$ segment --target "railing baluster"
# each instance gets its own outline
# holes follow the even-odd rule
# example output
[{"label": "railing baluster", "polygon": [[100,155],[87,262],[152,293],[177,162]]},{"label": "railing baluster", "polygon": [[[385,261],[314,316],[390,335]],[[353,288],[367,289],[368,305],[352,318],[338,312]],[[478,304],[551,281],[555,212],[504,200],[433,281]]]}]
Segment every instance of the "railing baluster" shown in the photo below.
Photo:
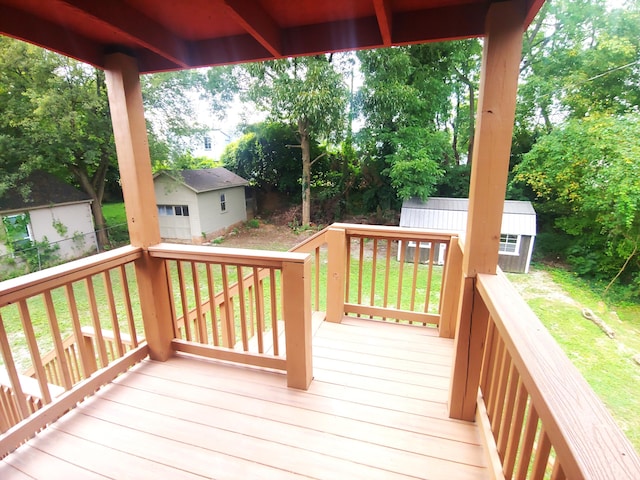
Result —
[{"label": "railing baluster", "polygon": [[[397,297],[396,305],[396,309],[400,309],[402,300],[402,291],[404,272],[404,267],[406,259],[406,252],[408,243],[403,242],[399,242],[400,253],[398,274]],[[387,270],[387,275],[389,274],[389,270]],[[400,320],[396,319],[396,323]]]},{"label": "railing baluster", "polygon": [[15,364],[2,317],[0,314],[0,354],[1,352],[5,368],[9,377],[12,391],[17,405],[19,416],[23,419],[29,416],[30,412],[26,399],[21,386],[18,373]]},{"label": "railing baluster", "polygon": [[220,342],[219,337],[218,324],[217,307],[216,303],[215,284],[214,278],[212,270],[213,266],[212,264],[205,264],[206,268],[207,278],[209,297],[209,307],[211,314],[212,333],[214,346],[219,346]]},{"label": "railing baluster", "polygon": [[22,325],[32,362],[33,369],[40,388],[41,393],[44,403],[51,403],[51,396],[49,391],[47,379],[42,362],[41,356],[35,335],[32,322],[26,300],[20,300],[18,303],[19,312]]},{"label": "railing baluster", "polygon": [[65,285],[65,293],[71,317],[73,330],[76,341],[78,351],[79,351],[82,370],[82,378],[88,378],[96,369],[96,361],[95,356],[89,354],[83,339],[75,295],[72,284],[69,283]]},{"label": "railing baluster", "polygon": [[504,361],[505,351],[505,345],[499,335],[495,335],[494,338],[496,343],[494,347],[496,352],[491,366],[491,381],[490,396],[489,396],[491,405],[488,410],[492,426],[494,425],[496,413],[499,407],[500,400],[499,393],[499,389],[501,370]]},{"label": "railing baluster", "polygon": [[550,479],[551,480],[564,480],[566,479],[566,475],[565,475],[560,462],[557,457],[556,457],[551,474]]},{"label": "railing baluster", "polygon": [[189,316],[188,299],[186,290],[186,286],[184,276],[184,271],[182,261],[178,260],[176,263],[178,276],[178,280],[180,293],[180,297],[182,309],[183,321],[183,327],[185,331],[185,336],[186,340],[193,341],[195,340],[191,332],[191,322]]},{"label": "railing baluster", "polygon": [[[418,268],[420,264],[420,254],[421,242],[417,240],[415,242],[416,246],[414,250],[413,266],[412,285],[410,289],[411,293],[410,304],[410,310],[414,311],[415,305],[416,291],[418,276]],[[414,322],[408,322],[411,324]]]},{"label": "railing baluster", "polygon": [[315,292],[315,311],[320,311],[321,306],[320,305],[320,275],[321,265],[320,250],[319,246],[315,248],[315,282],[314,286]]},{"label": "railing baluster", "polygon": [[529,469],[533,447],[538,427],[539,418],[535,406],[529,403],[529,410],[525,426],[519,457],[518,467],[516,471],[516,478],[526,478]]},{"label": "railing baluster", "polygon": [[[125,265],[120,265],[119,270],[122,284],[123,298],[128,324],[130,339],[134,348],[138,346],[138,339],[135,324],[128,282]],[[173,305],[173,299],[170,303]],[[171,295],[170,298],[174,298]],[[175,318],[174,314],[173,318]]]},{"label": "railing baluster", "polygon": [[103,281],[105,286],[111,317],[111,322],[115,345],[115,351],[112,356],[116,353],[118,358],[123,356],[124,352],[119,323],[113,291],[113,287],[109,270],[103,273]]},{"label": "railing baluster", "polygon": [[255,266],[253,269],[253,276],[256,305],[257,338],[258,348],[258,353],[264,353],[264,341],[263,336],[265,331],[264,310],[264,301],[263,282],[259,277],[259,269]]},{"label": "railing baluster", "polygon": [[229,285],[226,265],[221,264],[221,273],[222,277],[224,301],[223,305],[221,305],[222,325],[223,341],[223,345],[228,348],[232,348],[235,343],[235,324],[233,316],[233,308],[232,301],[229,294]]},{"label": "railing baluster", "polygon": [[198,341],[204,344],[208,344],[208,337],[206,325],[203,317],[201,296],[200,291],[200,286],[199,275],[196,262],[190,262],[191,264],[192,279],[194,292],[194,299],[196,307],[196,321],[198,337]]},{"label": "railing baluster", "polygon": [[[374,237],[373,242],[373,246],[372,267],[371,282],[370,301],[369,305],[374,307],[375,303],[376,286],[377,268],[378,244],[378,239]],[[371,314],[369,318],[374,318]]]},{"label": "railing baluster", "polygon": [[[359,241],[359,258],[358,269],[358,273],[357,303],[362,305],[362,290],[363,278],[364,256],[364,244],[365,238],[360,236]],[[360,317],[360,313],[356,316]]]},{"label": "railing baluster", "polygon": [[69,370],[69,366],[65,355],[65,351],[57,318],[50,289],[43,292],[48,321],[52,336],[57,357],[56,366],[59,373],[58,380],[66,390],[70,390],[73,384]]},{"label": "railing baluster", "polygon": [[[431,291],[432,286],[433,272],[433,267],[434,263],[435,253],[440,247],[440,243],[433,241],[430,242],[428,265],[427,281],[425,298],[424,313],[428,313],[429,311]],[[444,278],[444,271],[441,276],[441,292],[442,290],[442,281]],[[444,297],[440,294],[440,300]],[[441,308],[437,309],[440,313]]]},{"label": "railing baluster", "polygon": [[549,456],[551,449],[551,443],[543,426],[539,432],[537,445],[532,467],[530,478],[534,480],[540,480],[544,479],[548,464]]},{"label": "railing baluster", "polygon": [[277,306],[276,283],[276,273],[274,269],[270,269],[270,289],[271,311],[271,322],[273,343],[273,347],[274,355],[279,355],[279,337],[277,319]]},{"label": "railing baluster", "polygon": [[503,462],[503,471],[507,479],[512,478],[513,473],[517,459],[520,443],[524,419],[528,398],[528,394],[521,380],[522,379],[518,379],[517,393],[515,402],[514,415],[508,437],[506,450]]},{"label": "railing baluster", "polygon": [[513,417],[516,400],[517,391],[520,378],[514,364],[511,362],[509,374],[509,386],[505,398],[505,408],[500,429],[497,436],[496,445],[501,458],[504,458],[508,439]]},{"label": "railing baluster", "polygon": [[346,268],[345,291],[345,302],[350,302],[350,297],[351,275],[351,263],[352,265],[351,256],[351,243],[352,237],[347,235],[346,240],[347,245],[346,254]]},{"label": "railing baluster", "polygon": [[[385,265],[385,278],[384,291],[383,306],[385,309],[388,305],[389,289],[389,276],[392,245],[392,241],[389,237],[387,240],[386,252]],[[384,317],[383,320],[387,320]]]},{"label": "railing baluster", "polygon": [[244,280],[242,272],[242,268],[239,264],[237,267],[236,265],[238,288],[240,319],[241,337],[243,349],[244,351],[248,351],[248,336],[246,316],[246,309],[244,287]]},{"label": "railing baluster", "polygon": [[92,278],[88,276],[85,280],[85,285],[90,305],[90,311],[95,334],[98,352],[98,356],[102,367],[106,367],[109,362],[101,327],[95,294],[95,290]]},{"label": "railing baluster", "polygon": [[505,346],[503,350],[504,351],[500,368],[499,381],[493,413],[494,419],[492,422],[492,430],[494,434],[494,439],[498,436],[505,412],[505,397],[507,386],[509,379],[509,373],[511,365],[511,359]]}]

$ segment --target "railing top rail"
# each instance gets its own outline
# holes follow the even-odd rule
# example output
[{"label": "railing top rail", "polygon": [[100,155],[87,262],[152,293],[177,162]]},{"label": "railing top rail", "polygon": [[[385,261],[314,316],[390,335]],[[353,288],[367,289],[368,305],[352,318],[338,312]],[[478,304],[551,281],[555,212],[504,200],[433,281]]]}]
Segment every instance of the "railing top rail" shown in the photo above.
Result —
[{"label": "railing top rail", "polygon": [[92,275],[103,272],[135,260],[142,255],[142,247],[125,246],[110,251],[84,258],[12,279],[0,282],[0,308],[13,303],[21,299],[28,298],[43,292]]},{"label": "railing top rail", "polygon": [[284,263],[303,263],[308,259],[308,254],[291,252],[279,252],[263,250],[186,245],[165,243],[161,243],[154,246],[149,247],[149,254],[153,257],[174,260],[194,261],[210,263],[216,263],[264,268],[281,268]]},{"label": "railing top rail", "polygon": [[334,223],[330,227],[344,229],[347,235],[358,236],[365,236],[371,238],[394,238],[406,240],[412,240],[437,241],[448,242],[453,237],[458,237],[458,234],[454,232],[431,231],[426,229],[391,226],[368,225],[358,224]]},{"label": "railing top rail", "polygon": [[640,478],[640,459],[629,441],[617,425],[608,411],[530,308],[503,274],[496,275],[482,274],[477,275],[477,287],[514,362],[550,438],[562,462],[564,472],[568,478]]},{"label": "railing top rail", "polygon": [[300,252],[304,253],[312,251],[316,248],[326,243],[325,237],[328,227],[325,228],[317,232],[313,235],[307,238],[293,247],[288,250],[290,252]]}]

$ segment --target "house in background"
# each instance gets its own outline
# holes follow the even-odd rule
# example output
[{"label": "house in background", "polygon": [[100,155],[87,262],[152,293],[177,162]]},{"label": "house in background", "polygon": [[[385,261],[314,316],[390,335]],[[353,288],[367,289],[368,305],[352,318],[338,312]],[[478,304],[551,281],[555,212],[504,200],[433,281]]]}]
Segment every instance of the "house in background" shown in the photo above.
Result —
[{"label": "house in background", "polygon": [[186,170],[174,172],[163,171],[154,175],[154,185],[161,238],[165,240],[194,243],[198,244],[221,235],[231,228],[247,220],[245,192],[246,180],[222,167],[210,169]]},{"label": "house in background", "polygon": [[[528,273],[530,265],[536,233],[536,213],[530,201],[505,200],[502,221],[498,264],[503,271],[518,273]],[[457,233],[463,241],[466,232],[469,200],[465,198],[443,198],[433,197],[424,202],[416,198],[405,200],[402,207],[400,222],[400,227],[421,228],[437,231]],[[406,260],[414,259],[414,245],[410,241],[407,245]],[[436,254],[437,262],[443,264],[445,254],[444,243]],[[429,253],[426,245],[420,253],[420,261],[427,261]]]},{"label": "house in background", "polygon": [[33,242],[46,242],[56,249],[55,255],[62,259],[72,259],[96,252],[98,247],[91,209],[92,201],[89,196],[51,174],[38,171],[31,174],[16,187],[8,190],[0,197],[0,217],[2,221],[0,240],[0,255],[5,255],[17,250],[30,248]]}]

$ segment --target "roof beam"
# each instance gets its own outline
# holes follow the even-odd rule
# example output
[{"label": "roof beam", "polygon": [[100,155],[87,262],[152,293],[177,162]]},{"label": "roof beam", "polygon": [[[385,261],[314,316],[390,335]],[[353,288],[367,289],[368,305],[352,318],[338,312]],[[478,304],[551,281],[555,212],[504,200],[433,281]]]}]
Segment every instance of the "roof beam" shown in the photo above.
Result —
[{"label": "roof beam", "polygon": [[229,64],[234,64],[246,62],[269,60],[274,59],[273,55],[248,34],[234,36],[193,42],[194,66],[211,66]]},{"label": "roof beam", "polygon": [[79,60],[101,68],[104,62],[102,46],[90,39],[76,34],[72,35],[63,27],[44,19],[3,4],[0,19],[0,31],[4,34]]},{"label": "roof beam", "polygon": [[106,2],[91,0],[64,0],[70,8],[75,9],[112,28],[127,36],[132,42],[155,53],[182,68],[187,68],[191,66],[188,46],[186,42],[147,16],[132,8],[121,0],[112,0]]},{"label": "roof beam", "polygon": [[484,20],[486,16],[489,4],[480,3],[478,4],[456,5],[448,7],[441,7],[427,10],[398,13],[394,16],[394,44],[409,44],[417,42],[461,39],[475,37],[484,35],[485,31]]},{"label": "roof beam", "polygon": [[392,46],[392,13],[390,5],[390,0],[373,0],[377,19],[382,39],[384,46]]},{"label": "roof beam", "polygon": [[382,46],[382,41],[375,17],[369,17],[350,20],[345,20],[305,26],[288,28],[283,33],[283,54],[287,56],[317,54],[333,51],[343,51],[360,48],[374,48]]},{"label": "roof beam", "polygon": [[271,16],[262,7],[259,3],[251,0],[224,0],[227,7],[227,13],[268,51],[272,55],[277,58],[282,57],[282,49],[281,32],[280,28]]}]

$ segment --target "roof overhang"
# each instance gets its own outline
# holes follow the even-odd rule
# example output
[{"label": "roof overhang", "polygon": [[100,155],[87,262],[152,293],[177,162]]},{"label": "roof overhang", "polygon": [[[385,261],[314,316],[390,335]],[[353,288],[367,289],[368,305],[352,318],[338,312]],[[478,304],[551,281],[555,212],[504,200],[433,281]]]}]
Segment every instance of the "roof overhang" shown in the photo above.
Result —
[{"label": "roof overhang", "polygon": [[[306,0],[203,0],[168,1],[147,0],[0,0],[0,33],[35,44],[101,68],[105,66],[105,55],[114,52],[129,52],[137,58],[141,73],[239,63],[329,52],[458,39],[483,36],[490,0],[352,0],[330,1]],[[545,0],[509,0],[521,2],[529,24]]]}]

